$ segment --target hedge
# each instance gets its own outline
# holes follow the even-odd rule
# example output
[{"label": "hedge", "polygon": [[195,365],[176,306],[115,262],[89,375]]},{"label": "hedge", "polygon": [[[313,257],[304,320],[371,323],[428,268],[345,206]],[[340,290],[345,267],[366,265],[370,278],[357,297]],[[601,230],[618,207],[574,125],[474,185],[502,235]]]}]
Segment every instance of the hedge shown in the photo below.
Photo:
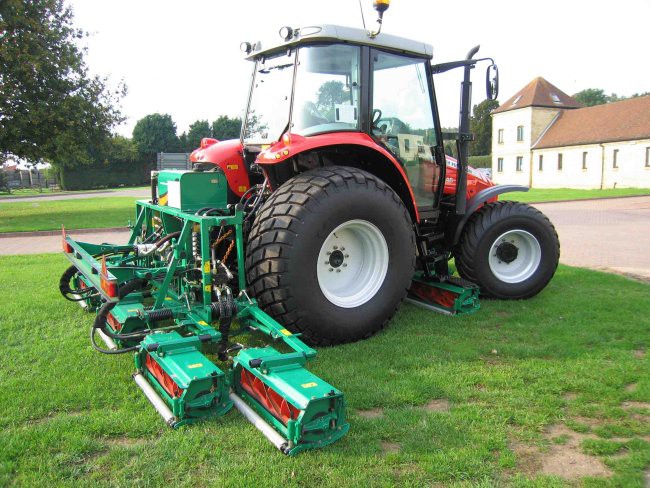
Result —
[{"label": "hedge", "polygon": [[484,155],[482,156],[469,156],[468,161],[469,165],[475,168],[492,168],[492,159],[491,155]]},{"label": "hedge", "polygon": [[79,190],[125,186],[134,186],[146,184],[150,181],[150,171],[154,168],[154,164],[141,163],[137,163],[127,166],[120,164],[112,164],[94,163],[96,164],[81,165],[71,168],[61,168],[60,173],[60,183],[63,190]]}]

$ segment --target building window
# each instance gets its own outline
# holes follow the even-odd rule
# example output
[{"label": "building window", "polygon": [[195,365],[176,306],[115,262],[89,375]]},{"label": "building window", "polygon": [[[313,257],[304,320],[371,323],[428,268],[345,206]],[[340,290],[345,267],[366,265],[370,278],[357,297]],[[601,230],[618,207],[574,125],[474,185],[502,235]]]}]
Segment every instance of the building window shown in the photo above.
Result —
[{"label": "building window", "polygon": [[540,172],[543,171],[543,155],[540,154],[539,156],[538,169]]},{"label": "building window", "polygon": [[613,168],[616,169],[618,168],[618,154],[619,150],[618,149],[614,149],[613,152]]},{"label": "building window", "polygon": [[645,166],[646,168],[650,168],[650,147],[646,147],[645,156]]},{"label": "building window", "polygon": [[503,144],[503,137],[504,131],[503,129],[499,129],[498,132],[498,142],[499,144]]},{"label": "building window", "polygon": [[499,172],[503,172],[503,158],[498,158],[497,163],[497,171]]},{"label": "building window", "polygon": [[583,152],[582,155],[582,168],[583,170],[587,170],[587,152]]},{"label": "building window", "polygon": [[563,155],[562,153],[558,153],[557,167],[558,171],[562,171],[563,163]]},{"label": "building window", "polygon": [[516,160],[516,171],[520,172],[523,171],[523,158],[522,156],[518,156]]},{"label": "building window", "polygon": [[410,152],[410,140],[408,139],[404,139],[404,148],[406,153]]},{"label": "building window", "polygon": [[517,129],[517,140],[518,142],[522,142],[524,139],[524,127],[522,126],[518,126]]}]

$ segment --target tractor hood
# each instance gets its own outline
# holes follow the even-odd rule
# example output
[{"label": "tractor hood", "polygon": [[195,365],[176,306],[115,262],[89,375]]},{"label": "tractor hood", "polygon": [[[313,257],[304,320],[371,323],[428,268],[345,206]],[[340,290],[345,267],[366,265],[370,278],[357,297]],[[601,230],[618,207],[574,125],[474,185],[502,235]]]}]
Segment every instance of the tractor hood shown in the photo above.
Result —
[{"label": "tractor hood", "polygon": [[250,187],[250,183],[243,157],[243,147],[241,141],[238,139],[224,141],[208,138],[204,138],[201,142],[201,147],[193,151],[190,156],[190,160],[193,164],[212,164],[217,166],[223,170],[227,178],[229,189],[236,195],[241,197],[246,190]]}]

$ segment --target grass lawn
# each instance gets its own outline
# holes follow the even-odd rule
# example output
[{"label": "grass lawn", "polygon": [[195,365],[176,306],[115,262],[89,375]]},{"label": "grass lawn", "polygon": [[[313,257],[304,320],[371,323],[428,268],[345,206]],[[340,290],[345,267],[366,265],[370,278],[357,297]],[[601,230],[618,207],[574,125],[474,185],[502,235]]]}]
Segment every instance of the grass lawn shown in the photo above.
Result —
[{"label": "grass lawn", "polygon": [[515,192],[502,195],[500,199],[514,200],[524,202],[538,202],[588,199],[611,197],[650,195],[650,188],[633,188],[601,189],[585,190],[564,188],[556,189],[540,189],[534,188],[526,192]]},{"label": "grass lawn", "polygon": [[59,296],[56,285],[67,264],[61,255],[0,257],[0,330],[3,336],[0,357],[0,485],[51,486],[55,485],[240,486],[563,486],[578,482],[551,475],[563,467],[572,475],[593,474],[579,482],[587,486],[643,486],[650,459],[650,360],[647,351],[650,334],[650,286],[623,278],[564,266],[540,296],[523,302],[484,301],[479,314],[456,318],[439,315],[405,304],[385,331],[361,343],[322,349],[310,369],[346,392],[351,430],[343,440],[323,450],[307,452],[291,459],[283,456],[235,410],[218,419],[174,430],[169,430],[131,380],[132,356],[107,357],[92,351],[87,337],[93,317]]},{"label": "grass lawn", "polygon": [[13,202],[0,204],[0,232],[6,232],[48,230],[60,229],[62,224],[68,229],[91,228],[98,228],[126,226],[129,218],[135,223],[135,197],[103,197],[99,198],[60,200],[45,200],[37,202]]}]

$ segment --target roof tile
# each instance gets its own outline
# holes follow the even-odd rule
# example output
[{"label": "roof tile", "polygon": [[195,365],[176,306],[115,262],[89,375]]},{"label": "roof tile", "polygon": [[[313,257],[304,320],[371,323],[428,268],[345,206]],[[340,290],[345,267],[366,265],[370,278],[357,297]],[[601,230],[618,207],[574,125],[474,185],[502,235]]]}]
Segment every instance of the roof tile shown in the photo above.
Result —
[{"label": "roof tile", "polygon": [[536,149],[588,144],[634,140],[650,138],[650,95],[623,100],[618,102],[572,110],[563,111],[553,124],[533,147]]},{"label": "roof tile", "polygon": [[491,113],[499,113],[531,106],[536,107],[569,108],[578,108],[582,106],[580,103],[543,78],[537,77],[495,110]]}]

